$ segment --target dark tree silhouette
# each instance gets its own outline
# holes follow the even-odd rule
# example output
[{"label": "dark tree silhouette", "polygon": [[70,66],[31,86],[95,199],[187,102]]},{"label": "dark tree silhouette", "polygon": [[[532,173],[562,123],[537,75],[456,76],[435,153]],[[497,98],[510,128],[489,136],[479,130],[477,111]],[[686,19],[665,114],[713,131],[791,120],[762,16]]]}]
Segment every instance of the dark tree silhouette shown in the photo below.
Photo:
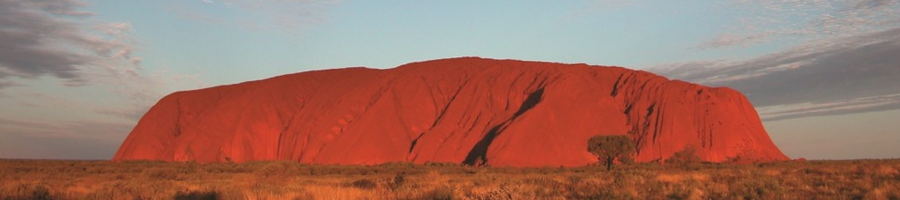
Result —
[{"label": "dark tree silhouette", "polygon": [[606,160],[607,170],[611,170],[614,161],[629,158],[635,153],[635,146],[633,140],[627,135],[612,135],[608,136],[602,135],[598,135],[589,139],[588,144],[588,151],[597,156],[599,160]]}]

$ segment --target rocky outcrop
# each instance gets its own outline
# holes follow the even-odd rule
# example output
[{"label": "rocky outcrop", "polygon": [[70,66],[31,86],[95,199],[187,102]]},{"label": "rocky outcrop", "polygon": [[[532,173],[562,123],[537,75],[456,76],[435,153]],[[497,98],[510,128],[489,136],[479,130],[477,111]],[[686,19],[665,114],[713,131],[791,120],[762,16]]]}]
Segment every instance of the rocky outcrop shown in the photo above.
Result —
[{"label": "rocky outcrop", "polygon": [[146,113],[119,149],[113,160],[152,160],[214,162],[265,160],[288,160],[319,164],[376,164],[388,162],[448,162],[496,166],[578,166],[597,162],[596,158],[586,151],[587,140],[594,135],[629,134],[637,144],[638,161],[665,159],[690,144],[697,147],[699,156],[707,161],[720,162],[736,158],[757,161],[788,160],[773,143],[764,129],[754,108],[742,94],[729,88],[712,88],[665,78],[646,72],[613,67],[472,58],[455,58],[412,63],[387,70],[352,68],[305,72],[231,85],[174,93],[163,98]]}]

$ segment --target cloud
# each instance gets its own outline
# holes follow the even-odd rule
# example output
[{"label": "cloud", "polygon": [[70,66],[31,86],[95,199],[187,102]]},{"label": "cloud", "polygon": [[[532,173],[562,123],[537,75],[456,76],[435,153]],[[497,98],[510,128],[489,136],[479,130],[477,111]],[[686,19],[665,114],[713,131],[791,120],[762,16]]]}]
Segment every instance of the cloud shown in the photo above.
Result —
[{"label": "cloud", "polygon": [[104,160],[111,158],[122,141],[133,126],[132,124],[112,123],[92,121],[63,122],[59,123],[18,121],[4,118],[0,118],[0,158],[58,159],[81,159]]},{"label": "cloud", "polygon": [[36,122],[30,121],[26,121],[4,118],[0,118],[0,137],[18,133],[34,133],[27,136],[39,138],[88,138],[96,140],[102,140],[112,142],[122,142],[117,139],[124,139],[128,132],[133,128],[133,124],[125,123],[115,123],[89,120],[79,121],[62,121],[58,122],[48,121]]},{"label": "cloud", "polygon": [[900,78],[900,27],[870,34],[802,45],[783,51],[744,61],[732,61],[724,60],[677,63],[658,66],[650,70],[672,78],[696,82],[712,86],[728,86],[743,92],[759,108],[764,119],[771,120],[794,118],[807,116],[864,112],[882,109],[900,109],[900,88],[897,83]]},{"label": "cloud", "polygon": [[51,95],[35,91],[30,91],[22,93],[15,95],[23,99],[27,99],[27,101],[21,101],[22,105],[34,107],[43,107],[47,106],[56,107],[67,107],[78,106],[69,99],[64,98]]},{"label": "cloud", "polygon": [[851,10],[857,10],[870,9],[888,6],[897,2],[896,0],[857,0],[853,1],[850,1],[850,5],[852,5]]},{"label": "cloud", "polygon": [[715,37],[698,45],[697,49],[710,49],[739,46],[748,46],[777,40],[781,38],[802,38],[807,41],[818,40],[825,40],[887,30],[900,24],[900,3],[896,0],[816,0],[808,1],[786,0],[741,0],[723,4],[732,13],[739,13],[750,17],[742,18],[726,32],[719,34]]},{"label": "cloud", "polygon": [[[82,11],[87,4],[77,0],[48,0],[34,1],[0,0],[0,99],[4,106],[0,106],[0,117],[11,117],[15,120],[0,119],[0,157],[30,157],[63,156],[58,158],[85,158],[84,152],[99,153],[85,157],[96,158],[100,153],[105,160],[115,149],[141,115],[167,91],[202,86],[197,75],[172,74],[165,70],[146,70],[140,65],[143,59],[134,53],[140,51],[139,42],[132,36],[133,28],[130,22],[110,22],[93,19],[94,13]],[[49,79],[61,80],[61,85],[46,85]],[[95,144],[108,148],[103,151],[94,151]],[[20,121],[29,117],[40,122]],[[27,112],[28,117],[19,116],[16,112]],[[78,116],[58,114],[82,112]],[[60,87],[67,91],[60,92]]]},{"label": "cloud", "polygon": [[137,107],[141,109],[149,107],[161,96],[160,89],[177,83],[172,79],[179,79],[178,75],[145,72],[140,65],[143,59],[132,54],[139,49],[138,43],[132,36],[133,26],[127,22],[106,22],[92,19],[93,13],[80,11],[86,4],[76,0],[58,0],[26,1],[0,0],[0,30],[0,90],[15,86],[28,86],[24,83],[48,77],[60,78],[65,86],[99,85],[128,99]]},{"label": "cloud", "polygon": [[10,126],[27,127],[42,127],[49,126],[49,124],[37,122],[20,121],[16,120],[12,120],[8,119],[0,118],[0,126],[6,127]]},{"label": "cloud", "polygon": [[10,87],[20,86],[19,84],[11,81],[0,81],[0,90],[4,90],[2,89]]},{"label": "cloud", "polygon": [[0,5],[0,35],[0,81],[12,77],[35,79],[48,75],[61,79],[66,85],[73,86],[86,85],[89,81],[80,71],[86,68],[98,67],[115,68],[130,67],[114,61],[133,59],[131,55],[133,47],[127,34],[131,27],[126,23],[105,23],[88,20],[94,14],[78,10],[78,8],[86,5],[82,2],[71,0],[22,1],[1,0]]},{"label": "cloud", "polygon": [[134,121],[139,121],[142,116],[149,110],[149,107],[139,106],[127,108],[122,109],[102,108],[98,108],[94,110],[96,113],[108,115],[116,117],[120,117]]},{"label": "cloud", "polygon": [[764,33],[759,33],[750,35],[744,34],[737,35],[737,34],[728,33],[720,34],[715,38],[700,45],[699,48],[702,49],[714,48],[734,46],[745,46],[769,40],[772,35],[772,32],[768,32]]},{"label": "cloud", "polygon": [[900,94],[893,94],[889,95],[885,95],[865,97],[843,100],[819,102],[812,102],[793,104],[763,107],[758,110],[762,118],[771,121],[795,118],[839,114],[845,114],[900,109]]}]

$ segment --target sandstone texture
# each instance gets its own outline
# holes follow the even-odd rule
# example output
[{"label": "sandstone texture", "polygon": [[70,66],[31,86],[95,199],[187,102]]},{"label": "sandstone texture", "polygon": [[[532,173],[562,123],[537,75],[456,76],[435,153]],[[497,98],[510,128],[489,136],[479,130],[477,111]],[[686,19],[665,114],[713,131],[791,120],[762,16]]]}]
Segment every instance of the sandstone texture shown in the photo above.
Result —
[{"label": "sandstone texture", "polygon": [[580,166],[598,162],[586,149],[588,138],[597,135],[629,134],[637,144],[637,161],[664,160],[688,145],[694,145],[703,160],[717,162],[733,160],[778,161],[788,159],[771,141],[751,103],[739,92],[729,88],[713,88],[666,78],[646,72],[614,67],[473,58],[454,58],[406,64],[392,69],[350,68],[304,72],[242,83],[174,93],[163,98],[145,114],[121,146],[113,160],[146,160],[220,162],[242,162],[258,160],[289,160],[314,164],[377,164],[391,162],[447,162],[477,165],[526,167],[553,166]]}]

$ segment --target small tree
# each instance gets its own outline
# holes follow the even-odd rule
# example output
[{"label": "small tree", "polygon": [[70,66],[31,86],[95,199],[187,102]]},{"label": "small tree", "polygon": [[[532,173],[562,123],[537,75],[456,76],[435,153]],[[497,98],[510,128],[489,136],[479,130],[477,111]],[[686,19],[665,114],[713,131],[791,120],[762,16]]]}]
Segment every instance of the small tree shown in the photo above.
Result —
[{"label": "small tree", "polygon": [[589,138],[588,145],[588,151],[597,156],[599,160],[603,160],[605,157],[607,170],[611,170],[612,166],[614,160],[623,160],[631,158],[635,151],[635,146],[633,141],[628,135],[613,135],[609,136],[600,135]]}]

